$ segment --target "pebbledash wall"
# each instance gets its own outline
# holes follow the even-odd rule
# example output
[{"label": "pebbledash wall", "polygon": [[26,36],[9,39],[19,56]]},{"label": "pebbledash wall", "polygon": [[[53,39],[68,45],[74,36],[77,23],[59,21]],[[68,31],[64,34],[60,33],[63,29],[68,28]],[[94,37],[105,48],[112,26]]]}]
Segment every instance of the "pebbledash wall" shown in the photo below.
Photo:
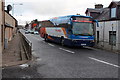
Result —
[{"label": "pebbledash wall", "polygon": [[[16,19],[9,14],[5,11],[5,43],[7,43],[12,40],[13,37],[16,33],[16,21],[17,23]],[[5,46],[6,48],[6,45]]]},{"label": "pebbledash wall", "polygon": [[6,47],[7,49],[8,42],[12,40],[12,39],[16,33],[17,25],[17,20],[10,14],[6,11],[4,5],[5,7],[5,1],[4,0],[0,0],[0,52],[1,54]]},{"label": "pebbledash wall", "polygon": [[3,1],[5,0],[0,0],[0,53],[1,55],[4,48],[4,2]]},{"label": "pebbledash wall", "polygon": [[[96,46],[101,48],[109,50],[120,51],[120,20],[115,20],[111,21],[105,21],[99,22],[99,27],[96,27],[96,37],[97,45]],[[112,35],[114,35],[114,37],[111,37],[114,39],[110,41],[111,38],[109,37]],[[109,43],[112,41],[115,41],[113,42],[114,44]]]},{"label": "pebbledash wall", "polygon": [[0,80],[2,77],[2,67],[1,69],[2,65],[2,54],[4,47],[4,29],[3,31],[4,27],[4,4],[3,0],[0,0]]},{"label": "pebbledash wall", "polygon": [[1,25],[2,27],[2,4],[1,0],[0,0],[0,55],[2,52],[2,34],[1,36],[2,30],[1,29],[2,29]]}]

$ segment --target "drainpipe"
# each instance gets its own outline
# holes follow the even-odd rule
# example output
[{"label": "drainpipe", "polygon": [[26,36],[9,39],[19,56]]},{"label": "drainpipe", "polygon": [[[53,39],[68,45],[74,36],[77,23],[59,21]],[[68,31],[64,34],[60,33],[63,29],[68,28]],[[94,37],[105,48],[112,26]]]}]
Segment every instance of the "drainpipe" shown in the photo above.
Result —
[{"label": "drainpipe", "polygon": [[114,43],[113,38],[113,23],[112,25],[112,41],[111,50],[113,50],[113,41]]},{"label": "drainpipe", "polygon": [[4,29],[3,34],[3,39],[4,45],[3,43],[4,47],[5,50],[5,27],[6,29],[5,24],[5,3],[3,3],[4,9],[3,8],[4,15],[3,13],[4,19],[3,24],[4,22],[3,26],[4,25],[3,31]]},{"label": "drainpipe", "polygon": [[103,29],[103,49],[104,47],[104,41],[105,29],[105,22],[104,20]]}]

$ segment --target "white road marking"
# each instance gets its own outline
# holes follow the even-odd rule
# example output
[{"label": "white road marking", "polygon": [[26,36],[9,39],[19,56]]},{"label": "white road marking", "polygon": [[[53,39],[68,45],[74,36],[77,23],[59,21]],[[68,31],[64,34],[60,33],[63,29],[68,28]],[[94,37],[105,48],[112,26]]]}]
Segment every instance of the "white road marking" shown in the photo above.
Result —
[{"label": "white road marking", "polygon": [[39,58],[35,61],[41,61],[43,59]]},{"label": "white road marking", "polygon": [[74,54],[75,52],[65,49],[61,48],[58,49],[63,50],[70,53]]},{"label": "white road marking", "polygon": [[23,69],[29,67],[29,65],[27,64],[21,64],[23,65],[18,65]]},{"label": "white road marking", "polygon": [[23,79],[28,79],[33,78],[31,76],[27,75],[23,75],[23,77],[19,77]]},{"label": "white road marking", "polygon": [[89,57],[91,59],[102,63],[110,65],[115,67],[120,68],[120,66],[114,64],[101,60],[95,58]]},{"label": "white road marking", "polygon": [[49,43],[47,44],[51,46],[54,47],[54,45]]}]

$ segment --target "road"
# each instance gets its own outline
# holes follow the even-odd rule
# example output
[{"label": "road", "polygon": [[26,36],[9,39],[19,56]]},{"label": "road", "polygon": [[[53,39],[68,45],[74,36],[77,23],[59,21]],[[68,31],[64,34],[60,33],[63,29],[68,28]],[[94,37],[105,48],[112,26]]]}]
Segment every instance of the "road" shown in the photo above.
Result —
[{"label": "road", "polygon": [[[39,35],[29,34],[25,34],[25,35],[32,43],[32,51],[33,56],[37,58],[36,60],[28,64],[31,66],[23,69],[22,70],[20,66],[11,67],[6,69],[3,69],[3,77],[6,78],[10,78],[8,77],[15,78],[13,77],[20,78],[118,78],[119,71],[120,67],[118,63],[118,54],[111,52],[93,48],[87,47],[80,48],[76,47],[70,47],[62,46],[59,44],[54,43],[50,42],[45,42]],[[10,74],[11,70],[12,72],[14,69],[14,72]],[[17,71],[19,71],[20,72],[16,74]]]}]

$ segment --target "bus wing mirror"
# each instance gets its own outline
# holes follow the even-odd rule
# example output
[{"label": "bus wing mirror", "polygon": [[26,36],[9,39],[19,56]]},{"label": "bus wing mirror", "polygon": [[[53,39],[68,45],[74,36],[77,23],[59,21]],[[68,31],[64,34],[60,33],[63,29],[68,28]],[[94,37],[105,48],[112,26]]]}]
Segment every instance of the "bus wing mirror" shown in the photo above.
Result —
[{"label": "bus wing mirror", "polygon": [[98,20],[93,20],[93,23],[94,21],[97,25],[97,27],[99,27]]},{"label": "bus wing mirror", "polygon": [[71,32],[72,34],[72,30],[68,30],[69,35]]}]

